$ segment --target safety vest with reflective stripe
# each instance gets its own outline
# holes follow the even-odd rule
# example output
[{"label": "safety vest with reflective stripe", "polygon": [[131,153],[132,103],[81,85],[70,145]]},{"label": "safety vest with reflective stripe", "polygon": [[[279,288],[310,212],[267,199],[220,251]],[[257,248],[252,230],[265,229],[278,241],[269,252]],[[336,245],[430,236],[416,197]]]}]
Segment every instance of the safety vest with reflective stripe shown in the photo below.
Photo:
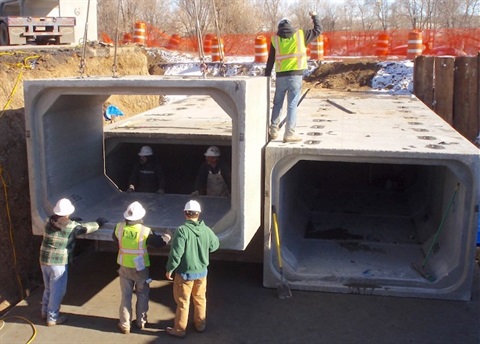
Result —
[{"label": "safety vest with reflective stripe", "polygon": [[275,34],[272,38],[272,43],[275,50],[275,69],[276,73],[297,70],[303,70],[307,68],[307,61],[306,48],[303,30],[297,30],[293,36],[289,38],[282,38]]},{"label": "safety vest with reflective stripe", "polygon": [[119,223],[116,227],[115,234],[118,239],[119,245],[119,250],[117,258],[117,262],[119,265],[131,268],[135,268],[134,260],[138,255],[143,255],[144,261],[146,267],[150,266],[149,256],[148,254],[146,242],[151,230],[149,227],[144,226],[141,224],[128,225],[125,223]]}]

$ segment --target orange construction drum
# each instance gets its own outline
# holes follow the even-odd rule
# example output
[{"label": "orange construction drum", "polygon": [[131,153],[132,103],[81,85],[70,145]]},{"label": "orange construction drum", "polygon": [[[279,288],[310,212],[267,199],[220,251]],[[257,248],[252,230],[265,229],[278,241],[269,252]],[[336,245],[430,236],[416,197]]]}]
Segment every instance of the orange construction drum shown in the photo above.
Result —
[{"label": "orange construction drum", "polygon": [[255,38],[255,53],[254,62],[259,63],[263,63],[267,62],[268,56],[267,40],[265,36],[259,36]]},{"label": "orange construction drum", "polygon": [[212,62],[220,62],[223,58],[224,53],[223,52],[223,42],[220,38],[220,41],[216,36],[212,41]]},{"label": "orange construction drum", "polygon": [[387,33],[380,33],[377,38],[377,42],[375,52],[376,56],[385,56],[388,54],[390,37]]},{"label": "orange construction drum", "polygon": [[422,33],[419,31],[415,30],[408,33],[407,55],[408,60],[409,59],[413,59],[417,56],[421,55],[423,50],[422,37]]},{"label": "orange construction drum", "polygon": [[319,35],[316,40],[312,41],[309,46],[310,46],[310,59],[316,61],[318,61],[323,60],[324,54],[324,48],[323,35]]},{"label": "orange construction drum", "polygon": [[146,23],[140,21],[135,23],[134,28],[133,43],[141,45],[145,45],[146,39]]}]

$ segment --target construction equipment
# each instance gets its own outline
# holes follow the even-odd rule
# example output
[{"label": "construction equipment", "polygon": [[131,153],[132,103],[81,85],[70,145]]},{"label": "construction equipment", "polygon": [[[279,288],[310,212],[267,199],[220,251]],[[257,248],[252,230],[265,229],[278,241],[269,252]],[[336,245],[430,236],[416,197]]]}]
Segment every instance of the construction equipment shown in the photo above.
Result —
[{"label": "construction equipment", "polygon": [[[60,44],[72,44],[80,40],[88,14],[85,9],[91,0],[72,1],[60,0],[0,0],[0,46],[33,44],[37,45]],[[89,36],[90,40],[97,40],[97,28],[95,19],[95,25],[89,29],[90,33]]]},{"label": "construction equipment", "polygon": [[288,283],[285,279],[283,270],[283,266],[281,252],[281,246],[280,235],[278,225],[276,210],[274,205],[272,205],[273,228],[274,228],[276,248],[279,268],[281,278],[280,283],[277,284],[277,290],[279,298],[282,299],[291,298],[292,294]]}]

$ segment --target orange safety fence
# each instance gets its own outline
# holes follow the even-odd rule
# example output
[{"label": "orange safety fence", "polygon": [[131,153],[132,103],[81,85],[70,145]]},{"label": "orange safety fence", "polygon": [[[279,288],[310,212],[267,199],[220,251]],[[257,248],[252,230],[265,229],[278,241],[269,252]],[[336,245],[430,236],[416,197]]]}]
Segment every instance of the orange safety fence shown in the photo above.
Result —
[{"label": "orange safety fence", "polygon": [[[413,30],[361,31],[344,31],[326,32],[322,33],[323,43],[323,56],[376,56],[381,57],[392,56],[407,57],[409,49],[420,50],[422,55],[450,55],[454,56],[475,55],[480,52],[480,28],[457,28],[453,29],[442,29],[417,31]],[[148,24],[146,25],[145,47],[160,47],[181,52],[198,53],[198,39],[194,37],[181,37],[176,34],[170,35]],[[272,33],[261,33],[247,35],[243,34],[221,35],[225,56],[255,56],[255,41],[257,37],[262,36],[266,37],[267,47],[269,51]],[[206,56],[211,54],[210,47],[216,35],[208,33],[202,40]],[[104,41],[111,42],[107,34],[102,32],[101,36]],[[315,49],[314,45],[310,46],[310,50]],[[409,37],[414,39],[410,39],[410,49],[409,46]],[[409,54],[409,58],[415,55]]]}]

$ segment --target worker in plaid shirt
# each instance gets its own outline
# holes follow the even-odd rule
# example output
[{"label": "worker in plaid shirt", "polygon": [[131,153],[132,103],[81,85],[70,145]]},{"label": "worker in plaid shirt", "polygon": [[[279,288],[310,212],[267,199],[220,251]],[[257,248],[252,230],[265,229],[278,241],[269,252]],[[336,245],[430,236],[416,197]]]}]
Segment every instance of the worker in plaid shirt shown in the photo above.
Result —
[{"label": "worker in plaid shirt", "polygon": [[90,233],[95,231],[108,221],[100,217],[94,222],[90,222],[80,223],[69,218],[75,209],[72,203],[68,199],[64,198],[57,202],[53,210],[54,214],[48,220],[46,224],[40,251],[40,263],[43,276],[44,286],[41,314],[43,319],[47,320],[47,326],[53,326],[65,322],[68,317],[59,314],[60,306],[66,291],[68,276],[68,264],[72,253],[75,240],[78,235]]}]

